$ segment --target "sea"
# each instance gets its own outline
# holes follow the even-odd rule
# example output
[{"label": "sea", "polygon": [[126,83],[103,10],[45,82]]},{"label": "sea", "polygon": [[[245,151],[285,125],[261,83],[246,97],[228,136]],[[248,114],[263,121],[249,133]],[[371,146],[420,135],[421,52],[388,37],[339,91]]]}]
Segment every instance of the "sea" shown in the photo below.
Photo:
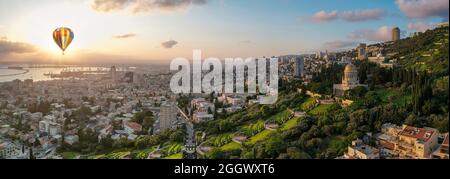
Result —
[{"label": "sea", "polygon": [[[48,74],[58,74],[64,71],[84,71],[88,70],[91,71],[100,70],[104,71],[110,69],[106,67],[95,67],[65,66],[43,65],[4,65],[0,64],[0,82],[7,82],[12,81],[17,79],[20,80],[32,79],[34,81],[45,81],[52,80]],[[13,66],[13,69],[8,68]]]},{"label": "sea", "polygon": [[[59,74],[63,71],[92,71],[90,72],[99,71],[109,71],[112,65],[96,65],[98,66],[90,65],[89,66],[83,65],[70,65],[61,66],[63,65],[33,64],[0,64],[0,83],[5,82],[9,82],[17,79],[23,81],[27,79],[31,79],[34,81],[43,81],[54,80],[47,74]],[[169,72],[169,66],[163,65],[156,65],[152,64],[144,65],[129,65],[123,64],[121,65],[117,65],[117,71],[137,71],[148,74],[164,74]]]}]

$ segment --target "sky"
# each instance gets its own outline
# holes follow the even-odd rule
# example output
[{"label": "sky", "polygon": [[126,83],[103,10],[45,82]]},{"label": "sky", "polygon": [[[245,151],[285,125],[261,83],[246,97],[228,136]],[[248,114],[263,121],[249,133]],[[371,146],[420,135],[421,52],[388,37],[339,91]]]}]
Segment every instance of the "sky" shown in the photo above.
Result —
[{"label": "sky", "polygon": [[[440,22],[448,21],[449,0],[276,0],[0,0],[0,62],[24,62],[49,63],[57,61],[78,63],[89,62],[135,62],[168,62],[177,57],[192,58],[192,50],[201,49],[204,57],[215,57],[219,58],[234,57],[253,57],[311,53],[321,50],[336,51],[354,48],[359,43],[373,43],[391,40],[391,29],[398,26],[405,37],[411,32],[424,31],[431,28]],[[51,37],[53,32],[57,27],[70,27],[74,32],[75,38],[63,56]]]}]

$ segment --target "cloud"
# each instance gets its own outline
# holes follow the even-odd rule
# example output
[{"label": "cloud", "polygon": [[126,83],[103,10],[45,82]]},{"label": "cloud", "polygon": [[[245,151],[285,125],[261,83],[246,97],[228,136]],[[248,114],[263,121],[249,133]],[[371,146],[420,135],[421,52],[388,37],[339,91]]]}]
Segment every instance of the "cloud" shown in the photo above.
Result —
[{"label": "cloud", "polygon": [[379,9],[365,9],[365,10],[343,11],[336,11],[336,10],[328,12],[322,10],[314,14],[313,16],[309,17],[309,19],[313,22],[319,23],[320,22],[325,22],[332,21],[340,19],[345,21],[352,22],[364,21],[373,20],[378,20],[387,15],[387,12],[383,10]]},{"label": "cloud", "polygon": [[405,15],[411,18],[416,18],[437,17],[441,17],[445,19],[448,19],[449,15],[449,0],[396,0],[396,4]]},{"label": "cloud", "polygon": [[320,22],[336,20],[338,17],[338,11],[334,11],[328,12],[322,10],[316,13],[311,17],[310,18],[311,21],[316,22]]},{"label": "cloud", "polygon": [[97,11],[104,12],[108,12],[112,11],[121,10],[125,9],[131,1],[129,0],[94,0],[91,6],[91,8]]},{"label": "cloud", "polygon": [[411,23],[408,24],[408,29],[416,32],[425,32],[427,30],[431,29],[435,27],[435,25],[431,23],[427,23],[420,21],[419,22]]},{"label": "cloud", "polygon": [[127,9],[134,13],[148,12],[156,9],[161,10],[171,11],[185,8],[196,5],[202,5],[206,4],[208,0],[93,0],[93,3],[91,4],[91,8],[99,12],[108,12],[119,11]]},{"label": "cloud", "polygon": [[122,39],[131,38],[136,36],[137,35],[133,33],[129,33],[127,34],[117,35],[113,36],[113,38],[118,39]]},{"label": "cloud", "polygon": [[366,40],[378,42],[381,41],[390,41],[392,38],[392,27],[384,26],[381,27],[375,30],[371,29],[362,29],[351,32],[348,36],[348,38],[355,40]]},{"label": "cloud", "polygon": [[31,53],[36,51],[36,48],[32,45],[26,43],[18,42],[14,42],[8,41],[6,37],[1,37],[0,42],[0,56],[12,54],[16,54]]},{"label": "cloud", "polygon": [[341,13],[340,12],[340,17],[345,20],[348,21],[352,22],[361,21],[374,20],[378,20],[383,17],[387,15],[387,14],[384,10],[378,9],[368,9],[366,10],[349,11],[345,11]]},{"label": "cloud", "polygon": [[253,42],[250,40],[242,40],[244,41],[240,41],[239,43],[244,44],[249,44]]},{"label": "cloud", "polygon": [[174,46],[178,44],[178,42],[173,40],[168,41],[164,42],[161,43],[162,47],[169,49],[174,47]]},{"label": "cloud", "polygon": [[347,41],[335,40],[337,41],[325,42],[327,43],[323,44],[323,48],[330,50],[339,50],[351,48],[356,47],[358,43],[354,41]]}]

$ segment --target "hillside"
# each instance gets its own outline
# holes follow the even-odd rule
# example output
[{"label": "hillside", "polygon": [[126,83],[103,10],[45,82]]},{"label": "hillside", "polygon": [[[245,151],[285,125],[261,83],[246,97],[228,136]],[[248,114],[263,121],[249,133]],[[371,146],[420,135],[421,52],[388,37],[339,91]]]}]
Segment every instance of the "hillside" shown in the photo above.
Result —
[{"label": "hillside", "polygon": [[441,76],[443,75],[448,76],[449,57],[449,38],[449,28],[437,28],[433,30],[429,30],[414,37],[410,37],[405,39],[400,40],[387,48],[391,52],[398,52],[398,55],[394,58],[397,58],[399,64],[405,67],[410,67],[415,68],[418,70],[427,71],[434,74]]},{"label": "hillside", "polygon": [[[352,105],[344,107],[336,103],[320,103],[321,99],[310,97],[303,93],[299,93],[295,90],[300,82],[283,82],[280,87],[281,93],[279,100],[275,105],[254,105],[236,113],[223,116],[217,120],[197,125],[196,129],[199,133],[197,138],[202,144],[200,148],[204,154],[202,158],[256,158],[261,159],[268,158],[291,159],[318,158],[335,158],[343,154],[352,140],[363,137],[367,133],[378,133],[382,124],[391,123],[399,125],[406,124],[419,127],[433,127],[444,133],[449,131],[448,106],[448,28],[438,28],[424,33],[412,38],[403,39],[389,46],[387,50],[391,52],[398,52],[396,57],[400,66],[394,69],[385,69],[367,62],[356,63],[360,70],[360,79],[362,83],[369,85],[369,90],[359,89],[351,90],[345,97],[354,101]],[[326,92],[331,90],[329,83],[330,79],[340,79],[342,67],[338,65],[333,65],[316,75],[309,86],[300,86],[306,90],[311,90],[315,92]],[[293,112],[302,112],[306,115],[293,116]],[[205,132],[207,137],[201,138],[201,132]]]}]

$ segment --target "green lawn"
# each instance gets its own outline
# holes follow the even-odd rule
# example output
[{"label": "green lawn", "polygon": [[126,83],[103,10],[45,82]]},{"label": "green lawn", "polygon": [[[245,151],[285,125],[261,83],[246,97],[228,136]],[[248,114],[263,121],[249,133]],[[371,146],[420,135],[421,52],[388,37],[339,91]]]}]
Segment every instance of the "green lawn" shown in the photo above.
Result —
[{"label": "green lawn", "polygon": [[382,89],[378,89],[377,91],[376,89],[376,94],[380,97],[383,102],[389,102],[389,98],[393,98],[399,95],[399,92],[395,90]]},{"label": "green lawn", "polygon": [[111,153],[105,156],[105,158],[110,159],[122,159],[130,155],[132,153],[129,151],[125,151],[121,152],[117,152]]},{"label": "green lawn", "polygon": [[88,159],[101,159],[105,158],[105,155],[103,154],[101,155],[97,155],[89,156]]},{"label": "green lawn", "polygon": [[241,144],[234,142],[230,142],[232,143],[229,143],[225,145],[220,148],[222,151],[231,151],[241,149],[242,145],[241,147]]},{"label": "green lawn", "polygon": [[74,152],[65,152],[61,153],[61,154],[64,160],[65,159],[74,159],[79,155],[81,154]]},{"label": "green lawn", "polygon": [[306,111],[310,109],[316,105],[316,103],[317,103],[315,98],[309,97],[311,98],[308,98],[305,102],[301,104],[299,108],[301,109],[299,110]]},{"label": "green lawn", "polygon": [[136,154],[136,159],[146,159],[150,153],[154,151],[155,149],[156,151],[156,147],[150,147],[152,148],[143,149],[145,150],[136,151],[137,155]]},{"label": "green lawn", "polygon": [[296,117],[294,118],[293,118],[289,120],[284,124],[283,125],[280,129],[282,131],[286,131],[294,127],[300,122],[300,118]]},{"label": "green lawn", "polygon": [[[408,102],[411,101],[411,96],[409,95],[403,95],[400,91],[396,90],[386,89],[377,89],[376,92],[376,94],[380,97],[381,101],[385,103],[389,103],[391,102],[398,105],[402,105],[406,103],[410,103]],[[392,99],[392,101],[389,100]]]},{"label": "green lawn", "polygon": [[183,159],[183,154],[182,153],[179,153],[175,154],[168,156],[162,159]]},{"label": "green lawn", "polygon": [[327,113],[328,109],[334,104],[324,104],[320,105],[309,112],[312,115],[321,115]]},{"label": "green lawn", "polygon": [[246,144],[253,145],[257,144],[256,143],[265,139],[270,135],[273,133],[274,133],[274,131],[266,130],[263,131],[250,138],[248,142],[246,142]]}]

